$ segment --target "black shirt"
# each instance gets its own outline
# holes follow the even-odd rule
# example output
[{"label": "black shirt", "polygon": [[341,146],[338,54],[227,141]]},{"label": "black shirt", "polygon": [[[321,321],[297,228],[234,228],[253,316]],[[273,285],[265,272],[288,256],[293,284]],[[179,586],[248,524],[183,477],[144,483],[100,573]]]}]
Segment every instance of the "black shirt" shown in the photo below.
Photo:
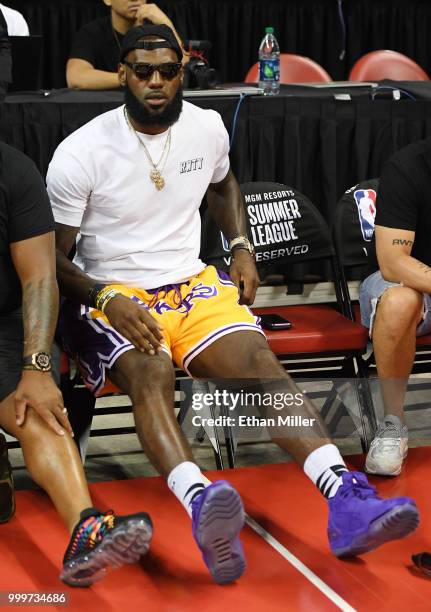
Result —
[{"label": "black shirt", "polygon": [[[426,139],[409,145],[395,153],[385,166],[381,177],[377,196],[375,224],[384,227],[414,231],[415,237],[411,255],[431,267],[431,139]],[[377,259],[375,253],[375,243],[373,238],[370,261],[370,273],[378,269]]]},{"label": "black shirt", "polygon": [[0,142],[0,314],[5,314],[19,307],[22,301],[21,285],[10,255],[10,244],[44,234],[54,229],[54,221],[50,203],[43,180],[34,163],[25,155],[12,147]]},{"label": "black shirt", "polygon": [[113,30],[111,16],[97,19],[83,26],[77,33],[73,42],[69,57],[79,59],[85,60],[91,64],[96,69],[111,72],[117,72],[123,35],[118,32]]}]

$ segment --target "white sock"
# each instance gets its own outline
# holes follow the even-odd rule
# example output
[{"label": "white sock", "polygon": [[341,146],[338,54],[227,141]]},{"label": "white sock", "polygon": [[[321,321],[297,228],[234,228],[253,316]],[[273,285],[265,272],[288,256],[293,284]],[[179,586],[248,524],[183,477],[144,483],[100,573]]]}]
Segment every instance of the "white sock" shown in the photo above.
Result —
[{"label": "white sock", "polygon": [[176,466],[169,475],[167,481],[168,486],[184,507],[191,517],[192,511],[191,503],[196,496],[206,487],[209,481],[204,476],[198,466],[192,462],[186,461]]},{"label": "white sock", "polygon": [[303,468],[306,474],[319,489],[326,498],[334,497],[339,488],[342,484],[342,474],[348,470],[342,457],[337,447],[333,444],[327,444],[311,452],[305,462]]}]

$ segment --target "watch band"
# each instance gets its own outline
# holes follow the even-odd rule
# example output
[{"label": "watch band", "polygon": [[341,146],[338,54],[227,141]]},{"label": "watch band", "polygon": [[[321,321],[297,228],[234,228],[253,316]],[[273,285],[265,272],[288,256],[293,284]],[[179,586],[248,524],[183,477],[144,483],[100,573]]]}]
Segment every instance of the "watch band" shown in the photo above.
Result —
[{"label": "watch band", "polygon": [[229,246],[230,250],[233,255],[233,249],[242,249],[247,250],[252,257],[255,257],[255,250],[253,245],[247,237],[247,236],[242,235],[234,238],[230,241]]},{"label": "watch band", "polygon": [[30,370],[44,372],[48,372],[52,370],[52,362],[50,354],[43,352],[39,352],[28,355],[23,358],[22,369],[25,370]]},{"label": "watch band", "polygon": [[232,251],[232,249],[241,244],[241,245],[245,245],[249,241],[246,235],[239,235],[230,240],[229,245],[229,250]]}]

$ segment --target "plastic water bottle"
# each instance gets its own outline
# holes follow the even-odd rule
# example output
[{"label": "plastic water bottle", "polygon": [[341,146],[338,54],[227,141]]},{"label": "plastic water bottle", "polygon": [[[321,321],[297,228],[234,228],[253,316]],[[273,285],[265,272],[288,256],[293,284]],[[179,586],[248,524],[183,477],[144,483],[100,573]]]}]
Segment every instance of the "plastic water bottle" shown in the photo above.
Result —
[{"label": "plastic water bottle", "polygon": [[280,49],[276,38],[274,35],[274,27],[267,27],[265,30],[265,35],[259,47],[259,87],[264,90],[265,95],[275,95],[279,93],[280,87],[279,79],[280,75]]}]

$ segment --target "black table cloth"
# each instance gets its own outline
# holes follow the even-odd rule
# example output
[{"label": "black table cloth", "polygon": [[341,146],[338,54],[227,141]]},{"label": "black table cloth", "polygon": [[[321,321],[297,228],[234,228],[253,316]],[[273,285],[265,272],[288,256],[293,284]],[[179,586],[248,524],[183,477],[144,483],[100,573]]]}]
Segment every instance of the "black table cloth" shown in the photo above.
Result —
[{"label": "black table cloth", "polygon": [[[232,167],[240,182],[256,180],[265,181],[277,181],[293,186],[312,200],[330,222],[335,203],[345,190],[360,180],[379,176],[383,164],[394,151],[411,142],[431,136],[431,100],[372,100],[367,96],[355,98],[348,102],[323,97],[307,98],[289,95],[292,90],[288,88],[278,97],[248,97],[243,100],[238,114],[231,155]],[[28,94],[11,95],[7,97],[0,118],[0,138],[29,155],[44,175],[56,147],[67,135],[97,115],[122,104],[122,95],[118,92],[91,92],[53,91],[50,95]],[[232,131],[233,117],[238,104],[238,97],[207,97],[192,100],[199,106],[219,110],[228,131]]]}]

